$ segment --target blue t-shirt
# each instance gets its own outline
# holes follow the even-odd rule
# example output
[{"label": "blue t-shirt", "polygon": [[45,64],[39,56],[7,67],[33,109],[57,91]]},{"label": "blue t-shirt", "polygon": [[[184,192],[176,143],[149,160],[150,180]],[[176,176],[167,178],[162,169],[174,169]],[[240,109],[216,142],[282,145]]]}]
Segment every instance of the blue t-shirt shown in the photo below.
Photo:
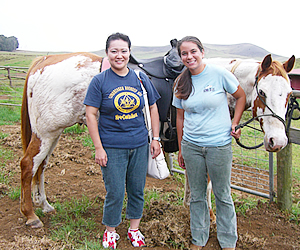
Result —
[{"label": "blue t-shirt", "polygon": [[233,74],[223,68],[211,64],[207,64],[203,71],[197,75],[192,75],[193,91],[187,100],[179,99],[174,96],[172,105],[178,108],[184,110],[184,118],[183,139],[202,147],[210,147],[223,146],[231,142],[232,139],[230,134],[231,130],[231,122],[227,99],[226,91],[231,94],[237,91],[239,83]]},{"label": "blue t-shirt", "polygon": [[[94,77],[89,85],[85,99],[83,104],[99,108],[100,113],[98,127],[98,128],[101,141],[104,147],[121,148],[136,148],[145,145],[148,141],[148,133],[145,124],[143,112],[144,102],[142,91],[141,84],[135,72],[131,68],[126,76],[118,76],[111,68]],[[153,105],[160,97],[152,83],[146,75],[141,72],[140,77],[147,92],[149,106]]]}]

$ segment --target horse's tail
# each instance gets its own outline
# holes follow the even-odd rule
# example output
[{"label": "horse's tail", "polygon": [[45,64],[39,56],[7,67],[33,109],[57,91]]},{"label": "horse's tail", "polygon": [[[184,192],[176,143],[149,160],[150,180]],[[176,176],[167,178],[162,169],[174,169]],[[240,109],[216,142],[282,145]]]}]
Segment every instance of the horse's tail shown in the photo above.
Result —
[{"label": "horse's tail", "polygon": [[30,119],[28,111],[28,107],[27,92],[28,81],[30,74],[31,70],[37,65],[44,60],[44,57],[37,57],[32,63],[27,73],[24,86],[22,103],[21,114],[21,132],[22,140],[23,152],[25,153],[26,150],[30,142],[31,138],[31,132],[32,134],[31,128]]}]

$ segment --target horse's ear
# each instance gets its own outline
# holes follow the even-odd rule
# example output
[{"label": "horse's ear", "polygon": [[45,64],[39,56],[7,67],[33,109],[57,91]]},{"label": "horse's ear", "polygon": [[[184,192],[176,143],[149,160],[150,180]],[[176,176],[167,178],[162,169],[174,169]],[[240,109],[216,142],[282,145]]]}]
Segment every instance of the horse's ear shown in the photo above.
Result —
[{"label": "horse's ear", "polygon": [[290,59],[283,64],[283,66],[287,73],[288,73],[293,69],[295,62],[295,56],[293,55]]},{"label": "horse's ear", "polygon": [[270,66],[272,62],[272,58],[270,53],[269,55],[265,56],[265,58],[264,58],[262,63],[261,64],[262,71],[263,71],[267,70]]}]

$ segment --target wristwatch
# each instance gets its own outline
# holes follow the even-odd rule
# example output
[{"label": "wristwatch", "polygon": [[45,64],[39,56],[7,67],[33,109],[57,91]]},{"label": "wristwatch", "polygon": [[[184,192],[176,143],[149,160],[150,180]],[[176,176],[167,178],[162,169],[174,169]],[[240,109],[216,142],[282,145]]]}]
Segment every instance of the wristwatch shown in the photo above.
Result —
[{"label": "wristwatch", "polygon": [[159,137],[153,137],[152,140],[157,140],[159,143],[161,140],[161,138]]}]

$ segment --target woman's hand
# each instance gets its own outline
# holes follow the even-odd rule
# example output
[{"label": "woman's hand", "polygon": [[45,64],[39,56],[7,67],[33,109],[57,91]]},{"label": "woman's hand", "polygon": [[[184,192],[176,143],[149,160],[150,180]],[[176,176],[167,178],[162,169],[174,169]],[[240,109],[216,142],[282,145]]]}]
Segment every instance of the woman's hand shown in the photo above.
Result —
[{"label": "woman's hand", "polygon": [[232,125],[232,126],[231,137],[232,135],[235,139],[239,139],[241,135],[241,129],[239,129],[236,131],[235,129],[237,125],[233,124]]},{"label": "woman's hand", "polygon": [[101,166],[104,167],[106,167],[108,159],[107,156],[106,151],[102,148],[98,149],[96,149],[95,154],[95,162]]},{"label": "woman's hand", "polygon": [[178,163],[179,165],[182,169],[186,169],[183,157],[182,156],[182,155],[180,150],[178,153]]},{"label": "woman's hand", "polygon": [[246,96],[243,90],[239,84],[236,92],[231,95],[236,99],[236,101],[234,117],[232,121],[232,129],[231,134],[235,139],[239,139],[239,138],[241,135],[241,129],[235,130],[235,127],[238,125],[242,115],[245,108],[246,98]]},{"label": "woman's hand", "polygon": [[153,159],[157,157],[160,153],[161,152],[161,148],[160,143],[156,140],[152,140],[151,145],[150,144],[151,149],[150,151]]}]

